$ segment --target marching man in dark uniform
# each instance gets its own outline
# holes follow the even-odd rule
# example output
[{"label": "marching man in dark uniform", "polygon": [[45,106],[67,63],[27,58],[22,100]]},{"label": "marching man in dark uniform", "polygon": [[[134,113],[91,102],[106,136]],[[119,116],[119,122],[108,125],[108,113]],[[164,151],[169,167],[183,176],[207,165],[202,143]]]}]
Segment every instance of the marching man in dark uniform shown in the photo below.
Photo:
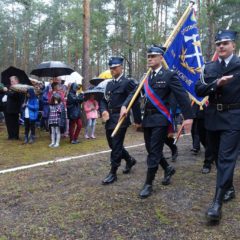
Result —
[{"label": "marching man in dark uniform", "polygon": [[[144,89],[145,93],[145,97],[144,117],[142,123],[144,134],[144,138],[148,154],[147,159],[147,165],[148,167],[146,179],[144,186],[140,193],[140,198],[146,198],[150,196],[152,192],[152,184],[159,165],[159,163],[164,170],[164,178],[161,184],[166,185],[170,184],[170,180],[175,171],[173,167],[169,165],[165,158],[162,157],[163,146],[167,137],[169,127],[172,123],[169,115],[170,103],[170,96],[172,92],[180,106],[185,119],[184,124],[186,131],[190,130],[192,122],[192,118],[190,102],[189,98],[175,72],[170,70],[165,70],[162,66],[163,55],[165,50],[165,48],[157,46],[153,46],[148,49],[148,64],[152,71],[150,77],[145,82]],[[124,103],[121,112],[121,116],[126,115],[126,107],[132,98],[133,92]],[[162,112],[156,105],[161,105]],[[156,102],[152,101],[153,99],[157,100]]]},{"label": "marching man in dark uniform", "polygon": [[235,46],[236,32],[228,30],[223,30],[218,32],[215,39],[216,47],[216,51],[218,55],[218,60],[215,62],[211,62],[205,66],[204,75],[204,80],[199,80],[196,85],[196,92],[200,97],[209,96],[209,104],[205,111],[205,124],[208,134],[211,151],[217,161],[217,168],[216,191],[213,202],[207,212],[206,215],[209,220],[219,221],[221,217],[221,209],[223,201],[228,201],[235,197],[235,193],[233,185],[233,176],[240,143],[240,59],[234,54]]},{"label": "marching man in dark uniform", "polygon": [[[120,114],[121,107],[128,96],[136,87],[138,85],[132,80],[127,79],[123,74],[123,58],[119,57],[111,57],[109,61],[109,65],[113,80],[107,84],[105,92],[105,96],[102,100],[100,106],[100,111],[101,111],[103,120],[107,123],[105,125],[106,131],[106,135],[109,146],[111,149],[111,168],[110,172],[107,176],[102,182],[104,185],[112,183],[117,180],[117,170],[120,165],[122,159],[126,160],[126,166],[122,173],[126,174],[129,173],[132,167],[136,164],[136,160],[132,157],[129,154],[123,145],[124,140],[127,128],[130,124],[130,119],[128,116],[123,123],[117,134],[112,138],[111,135],[114,129],[118,122]],[[137,101],[132,108],[135,122],[138,126],[141,122],[141,116],[140,105]]]}]

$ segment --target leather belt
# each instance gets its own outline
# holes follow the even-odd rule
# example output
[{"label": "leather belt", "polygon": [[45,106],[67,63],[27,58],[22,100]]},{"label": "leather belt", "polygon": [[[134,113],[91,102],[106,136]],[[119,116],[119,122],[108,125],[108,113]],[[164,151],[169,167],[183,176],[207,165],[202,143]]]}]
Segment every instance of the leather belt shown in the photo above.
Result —
[{"label": "leather belt", "polygon": [[212,103],[208,105],[210,105],[216,107],[217,111],[224,111],[234,109],[240,109],[240,103],[228,104],[223,104],[219,103],[215,104]]},{"label": "leather belt", "polygon": [[120,110],[120,108],[116,108],[114,109],[108,109],[108,112],[112,114],[115,113],[120,113],[121,108]]},{"label": "leather belt", "polygon": [[157,113],[161,113],[156,109],[150,109],[146,108],[144,111],[145,115],[151,115]]}]

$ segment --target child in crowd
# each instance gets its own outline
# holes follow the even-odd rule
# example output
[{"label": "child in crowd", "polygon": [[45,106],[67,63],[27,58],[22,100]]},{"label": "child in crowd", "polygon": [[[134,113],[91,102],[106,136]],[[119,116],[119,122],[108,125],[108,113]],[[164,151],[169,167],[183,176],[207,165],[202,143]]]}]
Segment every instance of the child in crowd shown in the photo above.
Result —
[{"label": "child in crowd", "polygon": [[[31,144],[34,142],[35,138],[35,124],[38,117],[39,103],[39,101],[35,93],[33,88],[31,88],[27,90],[27,93],[25,101],[23,105],[24,115],[25,134],[24,142],[25,144],[29,143]],[[30,138],[29,135],[29,131],[30,133]]]},{"label": "child in crowd", "polygon": [[42,94],[41,94],[39,99],[40,101],[41,109],[42,113],[41,124],[41,129],[47,131],[47,132],[49,131],[48,124],[49,108],[48,94],[50,89],[50,85],[47,85],[43,90]]},{"label": "child in crowd", "polygon": [[48,92],[48,100],[50,104],[52,96],[54,93],[58,93],[61,99],[61,101],[65,106],[66,104],[64,96],[64,93],[62,89],[61,88],[60,84],[57,82],[53,82],[51,85],[51,87]]},{"label": "child in crowd", "polygon": [[50,143],[49,147],[59,147],[61,134],[60,130],[61,122],[61,115],[63,107],[62,108],[61,97],[58,93],[53,93],[51,99],[49,107],[49,116],[48,121],[49,127],[51,131],[51,145]]},{"label": "child in crowd", "polygon": [[96,120],[98,117],[98,111],[99,107],[98,103],[95,99],[93,94],[91,94],[89,99],[85,102],[84,103],[84,110],[86,114],[87,122],[87,124],[85,132],[85,138],[88,139],[90,138],[95,139],[95,130]]}]

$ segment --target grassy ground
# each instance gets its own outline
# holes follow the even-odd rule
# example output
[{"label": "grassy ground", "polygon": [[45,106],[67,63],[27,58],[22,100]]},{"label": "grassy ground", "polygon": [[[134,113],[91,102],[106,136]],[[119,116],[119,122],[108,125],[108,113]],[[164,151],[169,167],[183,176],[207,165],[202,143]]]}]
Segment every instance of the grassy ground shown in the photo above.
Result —
[{"label": "grassy ground", "polygon": [[[75,145],[69,143],[69,138],[62,138],[60,144],[61,146],[58,148],[49,148],[50,140],[48,132],[40,131],[40,129],[36,129],[36,135],[37,139],[35,144],[31,144],[23,145],[23,132],[24,130],[22,126],[20,130],[21,141],[11,141],[7,140],[6,130],[4,125],[0,125],[0,169],[3,169],[16,166],[30,164],[43,161],[52,160],[69,156],[75,156],[87,153],[92,152],[107,150],[108,148],[104,132],[104,127],[100,122],[96,129],[96,133],[97,139],[93,140],[88,140],[84,139],[84,129],[82,129],[79,139],[81,143]],[[129,134],[126,140],[126,144],[130,144],[137,141],[137,139],[134,139],[132,134]],[[137,136],[141,142],[143,142],[141,132]],[[129,128],[130,133],[136,131],[132,128]],[[136,135],[133,136],[136,137]]]},{"label": "grassy ground", "polygon": [[[184,240],[239,239],[240,225],[240,204],[238,197],[223,206],[223,217],[220,225],[212,225],[205,220],[205,212],[213,196],[215,181],[215,168],[208,176],[200,173],[202,164],[203,152],[198,156],[192,156],[190,152],[190,137],[180,139],[179,145],[179,157],[177,162],[172,164],[178,169],[172,180],[172,184],[168,186],[161,186],[161,180],[164,173],[159,169],[154,185],[154,194],[149,198],[144,200],[137,198],[144,181],[146,168],[146,153],[144,147],[130,149],[130,153],[139,161],[130,175],[123,175],[120,168],[118,172],[118,181],[112,185],[108,186],[101,185],[101,181],[109,170],[109,154],[98,155],[64,163],[59,163],[13,173],[0,175],[0,240],[12,239],[37,240],[47,239],[51,240],[58,239],[64,239],[123,240],[128,239],[145,240]],[[53,149],[47,149],[47,139],[43,145],[44,151],[39,150],[39,154],[45,154],[40,160],[49,159],[53,156],[62,157],[60,153],[52,153]],[[142,135],[130,129],[127,139],[128,143],[137,143],[142,141]],[[239,180],[240,174],[238,166],[235,172],[235,188],[239,190],[240,184]],[[12,155],[14,164],[8,164],[6,159],[3,167],[19,165],[19,157]],[[58,149],[65,155],[69,153],[67,149],[74,146],[68,146],[67,142]],[[5,146],[4,151],[11,153],[18,145],[14,148],[9,144]],[[76,147],[78,151],[73,154],[80,154],[81,145],[88,144],[84,141]],[[28,146],[31,153],[37,151],[36,145]],[[94,141],[94,146],[86,151],[94,149],[98,150]],[[165,148],[165,155],[169,157],[169,150]],[[104,137],[99,137],[99,141],[105,142]],[[11,147],[11,151],[5,149]],[[24,164],[29,162],[24,160]]]}]

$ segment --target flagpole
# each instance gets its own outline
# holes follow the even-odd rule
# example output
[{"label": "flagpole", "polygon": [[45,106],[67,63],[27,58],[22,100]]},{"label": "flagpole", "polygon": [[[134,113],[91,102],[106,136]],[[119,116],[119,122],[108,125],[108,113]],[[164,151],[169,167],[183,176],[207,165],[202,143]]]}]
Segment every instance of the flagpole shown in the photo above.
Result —
[{"label": "flagpole", "polygon": [[168,48],[170,46],[172,42],[175,38],[177,33],[181,28],[183,23],[184,23],[188,16],[192,8],[195,3],[194,1],[190,1],[190,4],[189,5],[185,11],[182,16],[179,20],[177,24],[172,32],[168,38],[164,45],[165,48]]},{"label": "flagpole", "polygon": [[143,86],[145,81],[148,77],[151,72],[151,68],[149,68],[146,74],[143,79],[140,83],[130,102],[128,105],[126,112],[126,115],[121,118],[118,122],[114,130],[111,135],[111,137],[114,137],[122,124],[129,112],[137,97],[141,90]]},{"label": "flagpole", "polygon": [[[172,32],[165,43],[164,46],[166,49],[171,45],[177,34],[180,30],[183,24],[186,20],[195,3],[194,1],[190,1],[190,3],[186,10],[185,11],[182,16],[179,20],[177,24]],[[165,59],[163,59],[162,62],[163,67],[166,69],[168,69],[169,68],[167,63]]]},{"label": "flagpole", "polygon": [[[195,3],[194,1],[190,1],[190,3],[189,5],[178,22],[174,29],[168,38],[164,45],[164,47],[168,48],[174,39],[174,38],[179,30],[180,30],[184,22],[188,16],[192,8]],[[151,68],[149,68],[146,75],[140,83],[132,99],[127,108],[127,114],[120,119],[114,130],[111,135],[111,137],[114,137],[125,119],[131,108],[133,104],[141,90],[142,86],[143,86],[146,79],[150,73],[151,72]],[[169,68],[165,60],[163,58],[162,64],[165,69]]]}]

